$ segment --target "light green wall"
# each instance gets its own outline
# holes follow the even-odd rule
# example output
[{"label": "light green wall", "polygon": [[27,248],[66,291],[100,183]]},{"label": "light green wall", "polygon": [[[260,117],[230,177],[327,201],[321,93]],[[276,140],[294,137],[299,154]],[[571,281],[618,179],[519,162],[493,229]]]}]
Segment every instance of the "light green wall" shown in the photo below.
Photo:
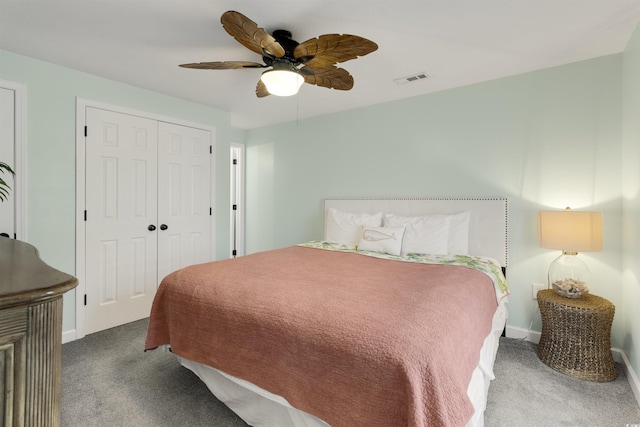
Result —
[{"label": "light green wall", "polygon": [[[640,327],[634,315],[640,296],[639,244],[640,128],[640,36],[637,32],[624,55],[615,55],[395,102],[246,132],[231,129],[227,113],[0,50],[0,78],[27,86],[28,241],[37,246],[44,261],[70,274],[75,272],[75,97],[80,97],[209,125],[217,128],[217,256],[222,259],[228,252],[228,142],[247,142],[247,253],[322,237],[322,199],[336,197],[388,196],[399,197],[480,197],[507,196],[510,201],[510,326],[539,329],[539,317],[531,297],[531,282],[545,282],[546,269],[557,253],[538,248],[535,239],[535,215],[539,209],[571,207],[604,211],[604,252],[581,255],[593,271],[592,291],[611,300],[617,307],[612,344],[625,350],[636,372],[640,372]],[[75,328],[75,294],[65,295],[64,331]],[[624,140],[621,135],[624,99]]]},{"label": "light green wall", "polygon": [[[622,262],[621,213],[621,90],[622,54],[596,59],[366,108],[254,130],[247,132],[247,251],[251,252],[284,246],[322,237],[322,202],[324,198],[361,197],[486,197],[503,196],[509,199],[509,240],[510,258],[508,277],[512,292],[509,303],[509,326],[541,330],[536,302],[531,299],[532,282],[545,283],[549,264],[560,252],[538,248],[536,238],[536,213],[542,209],[567,207],[602,211],[604,220],[604,250],[598,253],[580,254],[591,268],[593,278],[591,290],[622,308],[621,281]],[[613,345],[621,348],[627,334],[622,316],[616,316],[613,329]]]},{"label": "light green wall", "polygon": [[[27,210],[26,214],[27,240],[38,248],[42,259],[52,266],[75,275],[75,203],[76,97],[92,100],[211,126],[216,128],[216,245],[217,258],[225,257],[229,250],[229,142],[243,142],[244,132],[231,129],[229,114],[208,107],[134,87],[0,50],[0,78],[26,85],[27,99]],[[63,331],[73,330],[75,326],[75,292],[68,292],[64,299]]]},{"label": "light green wall", "polygon": [[638,27],[624,53],[623,72],[623,87],[624,99],[622,159],[623,177],[623,244],[624,250],[622,290],[622,306],[618,312],[624,320],[626,334],[622,338],[622,347],[636,373],[640,375],[640,319],[638,315],[640,308],[640,27]]}]

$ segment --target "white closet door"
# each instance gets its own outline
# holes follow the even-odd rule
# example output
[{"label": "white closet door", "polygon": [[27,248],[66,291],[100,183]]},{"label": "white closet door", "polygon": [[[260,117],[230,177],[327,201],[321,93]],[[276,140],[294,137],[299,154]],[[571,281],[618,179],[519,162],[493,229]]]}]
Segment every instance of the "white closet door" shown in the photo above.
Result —
[{"label": "white closet door", "polygon": [[86,114],[87,135],[86,140],[86,274],[85,333],[91,333],[147,317],[157,288],[157,241],[158,237],[157,222],[157,121],[130,115],[87,107]]},{"label": "white closet door", "polygon": [[[7,164],[14,170],[16,169],[15,164],[14,148],[15,140],[15,91],[0,87],[0,161]],[[10,187],[9,194],[5,200],[0,202],[0,233],[7,235],[9,237],[14,238],[16,231],[15,222],[15,198],[14,194],[16,190],[14,177],[2,169],[0,176]]]},{"label": "white closet door", "polygon": [[211,153],[212,136],[210,131],[168,123],[159,122],[158,169],[158,188],[159,254],[158,276],[160,280],[168,274],[185,266],[209,261],[211,244]]}]

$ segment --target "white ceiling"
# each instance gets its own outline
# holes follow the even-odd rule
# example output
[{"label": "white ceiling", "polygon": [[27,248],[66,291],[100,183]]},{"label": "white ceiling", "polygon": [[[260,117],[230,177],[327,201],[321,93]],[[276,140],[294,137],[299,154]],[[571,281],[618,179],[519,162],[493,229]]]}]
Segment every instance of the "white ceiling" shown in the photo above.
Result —
[{"label": "white ceiling", "polygon": [[[640,0],[355,0],[25,0],[0,0],[0,48],[9,51],[213,107],[231,113],[231,126],[247,129],[381,103],[550,67],[623,51],[640,18]],[[380,49],[367,56],[339,64],[354,76],[355,84],[351,91],[337,91],[305,84],[297,96],[286,98],[271,96],[258,100],[254,92],[261,69],[211,71],[179,68],[177,64],[206,61],[239,60],[261,62],[261,58],[238,43],[221,28],[220,17],[226,10],[238,10],[271,33],[275,29],[288,29],[299,43],[327,32],[355,34],[376,42]],[[399,86],[393,79],[426,72],[430,78]]]}]

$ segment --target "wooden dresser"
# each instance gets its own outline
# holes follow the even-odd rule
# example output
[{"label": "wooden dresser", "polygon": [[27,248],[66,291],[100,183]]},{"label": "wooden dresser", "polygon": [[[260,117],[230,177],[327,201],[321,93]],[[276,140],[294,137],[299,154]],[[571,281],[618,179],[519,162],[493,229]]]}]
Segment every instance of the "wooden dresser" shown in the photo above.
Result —
[{"label": "wooden dresser", "polygon": [[0,237],[0,419],[3,426],[60,426],[60,405],[62,330],[62,294],[78,285],[75,278],[50,267],[39,258],[36,248],[22,241]]}]

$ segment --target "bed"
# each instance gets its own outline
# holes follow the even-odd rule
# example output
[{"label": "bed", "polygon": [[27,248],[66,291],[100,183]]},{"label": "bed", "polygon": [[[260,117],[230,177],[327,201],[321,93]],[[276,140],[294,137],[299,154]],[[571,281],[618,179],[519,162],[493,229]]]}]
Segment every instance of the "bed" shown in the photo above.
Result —
[{"label": "bed", "polygon": [[503,272],[507,265],[507,199],[376,199],[326,200],[324,239],[232,259],[187,267],[166,277],[160,286],[152,308],[145,349],[169,347],[183,365],[202,378],[214,395],[252,426],[304,427],[379,426],[482,426],[487,395],[499,339],[505,325],[508,290]]}]

